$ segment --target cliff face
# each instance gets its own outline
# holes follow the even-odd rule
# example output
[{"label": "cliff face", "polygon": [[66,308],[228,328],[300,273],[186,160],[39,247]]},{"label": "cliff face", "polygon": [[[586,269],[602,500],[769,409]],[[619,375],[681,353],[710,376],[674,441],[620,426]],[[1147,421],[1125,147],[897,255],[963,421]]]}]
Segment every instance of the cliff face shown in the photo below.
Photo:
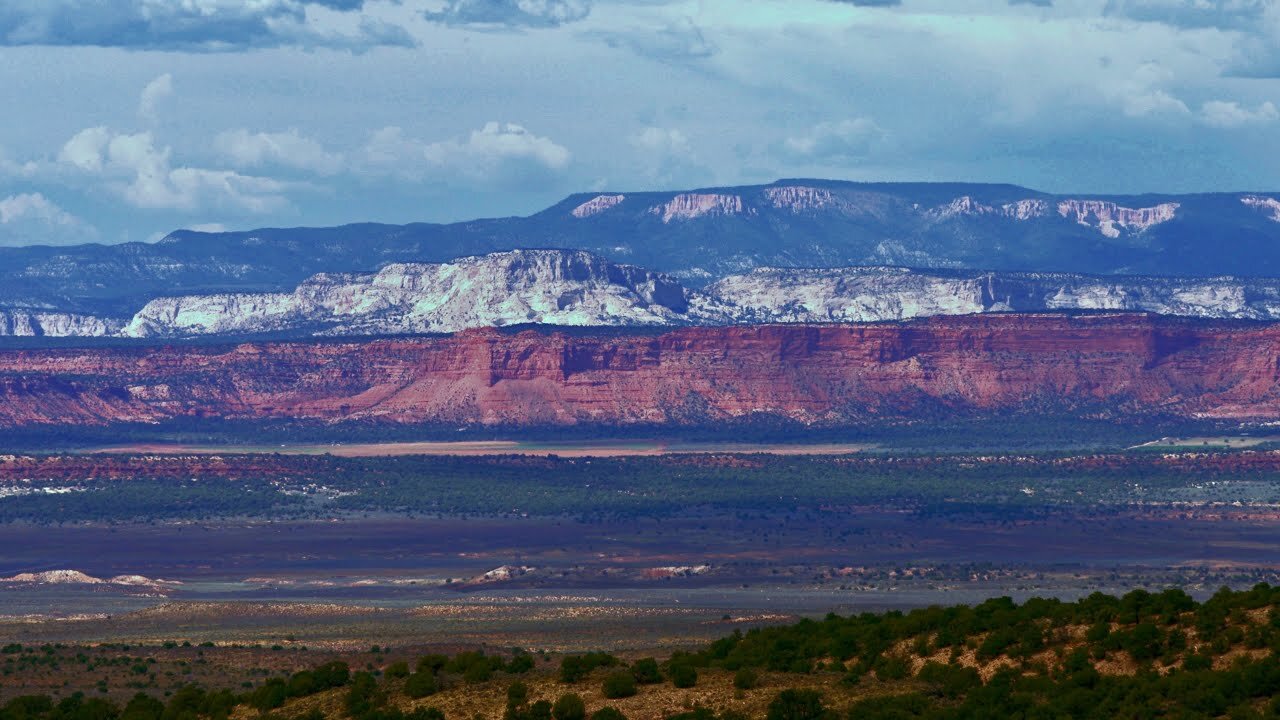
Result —
[{"label": "cliff face", "polygon": [[313,276],[290,293],[243,293],[161,298],[149,302],[122,331],[128,337],[178,337],[200,335],[265,333],[284,330],[304,330],[319,334],[393,334],[455,332],[468,328],[533,323],[579,326],[666,325],[728,321],[730,317],[705,298],[662,275],[631,266],[613,264],[596,255],[580,251],[524,250],[466,258],[443,264],[390,264],[377,273],[326,273]]},{"label": "cliff face", "polygon": [[1280,327],[1169,320],[1147,316],[1037,316],[999,315],[933,319],[902,324],[685,328],[658,335],[619,334],[602,329],[580,337],[560,333],[473,331],[449,337],[333,343],[259,343],[217,348],[193,346],[0,352],[0,426],[158,421],[172,417],[279,418],[416,423],[542,425],[659,423],[696,425],[761,414],[826,425],[929,413],[1053,408],[1064,411],[1105,408],[1116,416],[1151,413],[1257,419],[1280,418]]},{"label": "cliff face", "polygon": [[579,326],[727,325],[737,323],[777,323],[867,322],[931,316],[1013,311],[1098,310],[1135,311],[1194,317],[1280,320],[1280,280],[1264,278],[1175,278],[1028,273],[929,272],[888,267],[817,269],[764,269],[724,278],[698,292],[670,277],[632,266],[618,265],[584,251],[525,250],[467,258],[445,264],[393,264],[376,273],[324,273],[313,276],[289,293],[240,293],[161,298],[151,301],[120,331],[120,322],[82,320],[68,330],[83,329],[83,334],[120,334],[132,337],[185,337],[205,335],[250,335],[277,332],[322,335],[379,335],[451,332],[524,323]]}]

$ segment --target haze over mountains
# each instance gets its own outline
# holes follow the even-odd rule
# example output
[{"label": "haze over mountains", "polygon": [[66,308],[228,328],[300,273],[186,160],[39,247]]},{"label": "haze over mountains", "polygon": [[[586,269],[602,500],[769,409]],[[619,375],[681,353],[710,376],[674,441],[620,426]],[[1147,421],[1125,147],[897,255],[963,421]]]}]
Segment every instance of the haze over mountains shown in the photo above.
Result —
[{"label": "haze over mountains", "polygon": [[[333,334],[448,332],[470,327],[534,322],[571,325],[665,325],[882,320],[970,312],[1095,309],[1134,310],[1205,317],[1271,319],[1280,314],[1280,283],[1261,277],[1280,276],[1280,194],[1242,193],[1116,197],[1051,195],[1013,186],[956,184],[873,184],[790,179],[769,185],[680,192],[580,194],[530,217],[483,220],[447,225],[359,225],[221,233],[175,232],[156,245],[0,248],[0,334],[151,337],[288,331]],[[506,252],[535,247],[569,252]],[[931,269],[914,273],[887,266]]]}]

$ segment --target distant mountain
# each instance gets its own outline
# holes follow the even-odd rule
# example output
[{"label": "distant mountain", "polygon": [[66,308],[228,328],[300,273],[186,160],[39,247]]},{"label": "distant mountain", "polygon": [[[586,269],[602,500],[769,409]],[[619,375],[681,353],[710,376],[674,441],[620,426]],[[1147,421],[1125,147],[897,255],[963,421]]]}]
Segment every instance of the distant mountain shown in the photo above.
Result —
[{"label": "distant mountain", "polygon": [[157,297],[252,292],[291,293],[300,282],[317,273],[376,271],[395,263],[439,263],[460,257],[523,248],[583,249],[613,261],[647,267],[695,286],[759,267],[791,268],[890,265],[937,268],[1186,276],[1280,276],[1280,193],[1118,196],[1052,195],[1009,185],[859,183],[787,179],[770,185],[669,192],[580,194],[530,217],[480,220],[453,224],[351,225],[333,228],[268,229],[226,233],[175,232],[156,244],[104,246],[0,248],[0,308],[126,318]]},{"label": "distant mountain", "polygon": [[474,328],[532,324],[568,326],[708,326],[759,323],[849,323],[999,312],[1124,311],[1219,319],[1280,320],[1280,278],[1184,278],[942,270],[926,271],[887,267],[812,269],[760,268],[694,289],[669,276],[633,266],[619,265],[581,250],[516,250],[436,264],[392,264],[375,273],[327,273],[314,275],[287,293],[228,293],[163,297],[150,301],[130,319],[22,315],[0,311],[0,334],[180,338],[204,336],[343,336],[448,333]]}]

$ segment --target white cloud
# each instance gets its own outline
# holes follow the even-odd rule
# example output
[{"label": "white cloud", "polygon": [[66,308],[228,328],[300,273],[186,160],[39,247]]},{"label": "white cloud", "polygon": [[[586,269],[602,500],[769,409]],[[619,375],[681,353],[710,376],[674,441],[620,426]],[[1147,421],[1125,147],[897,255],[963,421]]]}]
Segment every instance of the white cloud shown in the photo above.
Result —
[{"label": "white cloud", "polygon": [[0,199],[0,245],[10,246],[36,244],[57,245],[87,242],[96,239],[98,232],[39,193],[22,193]]},{"label": "white cloud", "polygon": [[1263,102],[1253,109],[1243,106],[1238,101],[1207,101],[1202,105],[1200,114],[1202,122],[1209,126],[1223,128],[1235,128],[1254,125],[1264,125],[1280,120],[1280,110],[1271,102]]},{"label": "white cloud", "polygon": [[94,127],[82,130],[65,143],[59,155],[59,161],[68,163],[84,171],[93,172],[102,171],[104,152],[111,140],[112,134],[106,127]]},{"label": "white cloud", "polygon": [[1127,77],[1109,88],[1109,92],[1119,104],[1125,116],[1135,118],[1164,115],[1189,115],[1190,110],[1185,103],[1163,87],[1174,80],[1173,72],[1156,62],[1147,62],[1141,64]]},{"label": "white cloud", "polygon": [[839,164],[866,157],[885,138],[885,133],[873,119],[865,117],[858,117],[839,121],[818,123],[804,135],[787,138],[783,144],[785,151],[795,158],[825,164]]},{"label": "white cloud", "polygon": [[166,73],[159,76],[146,85],[140,95],[138,110],[138,115],[145,121],[154,123],[157,118],[157,106],[159,102],[173,93],[172,75]]},{"label": "white cloud", "polygon": [[256,168],[266,166],[278,166],[311,172],[321,175],[334,175],[344,167],[344,160],[341,154],[327,152],[319,142],[303,136],[295,129],[280,133],[250,133],[246,128],[219,133],[213,144],[218,153],[236,168]]},{"label": "white cloud", "polygon": [[141,208],[193,210],[205,207],[223,207],[253,212],[267,212],[289,206],[283,194],[288,185],[274,179],[245,175],[233,171],[171,166],[171,148],[157,148],[152,133],[119,134],[100,127],[80,131],[64,145],[58,160],[86,173],[105,178],[111,187],[133,206]]},{"label": "white cloud", "polygon": [[655,127],[644,128],[627,139],[637,153],[635,165],[642,169],[650,186],[665,188],[673,184],[691,186],[710,181],[714,174],[699,161],[697,149],[687,136],[679,129]]},{"label": "white cloud", "polygon": [[459,179],[476,185],[504,185],[514,183],[528,183],[556,175],[567,168],[572,158],[570,151],[549,138],[536,135],[519,124],[490,122],[480,129],[472,131],[467,137],[429,143],[406,137],[400,127],[387,127],[373,133],[363,152],[365,168],[371,172],[390,174],[417,180],[430,180],[451,184]]}]

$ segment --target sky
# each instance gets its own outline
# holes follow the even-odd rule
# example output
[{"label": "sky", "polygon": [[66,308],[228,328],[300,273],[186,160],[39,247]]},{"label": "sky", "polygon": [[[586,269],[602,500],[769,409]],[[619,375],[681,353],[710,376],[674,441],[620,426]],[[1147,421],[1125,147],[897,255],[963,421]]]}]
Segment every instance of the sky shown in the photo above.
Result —
[{"label": "sky", "polygon": [[362,222],[439,222],[533,213],[575,191],[673,189],[769,182],[779,178],[1008,182],[1055,193],[1280,191],[1280,0],[2,0],[0,12],[0,245],[148,242],[179,228],[218,230]]}]

